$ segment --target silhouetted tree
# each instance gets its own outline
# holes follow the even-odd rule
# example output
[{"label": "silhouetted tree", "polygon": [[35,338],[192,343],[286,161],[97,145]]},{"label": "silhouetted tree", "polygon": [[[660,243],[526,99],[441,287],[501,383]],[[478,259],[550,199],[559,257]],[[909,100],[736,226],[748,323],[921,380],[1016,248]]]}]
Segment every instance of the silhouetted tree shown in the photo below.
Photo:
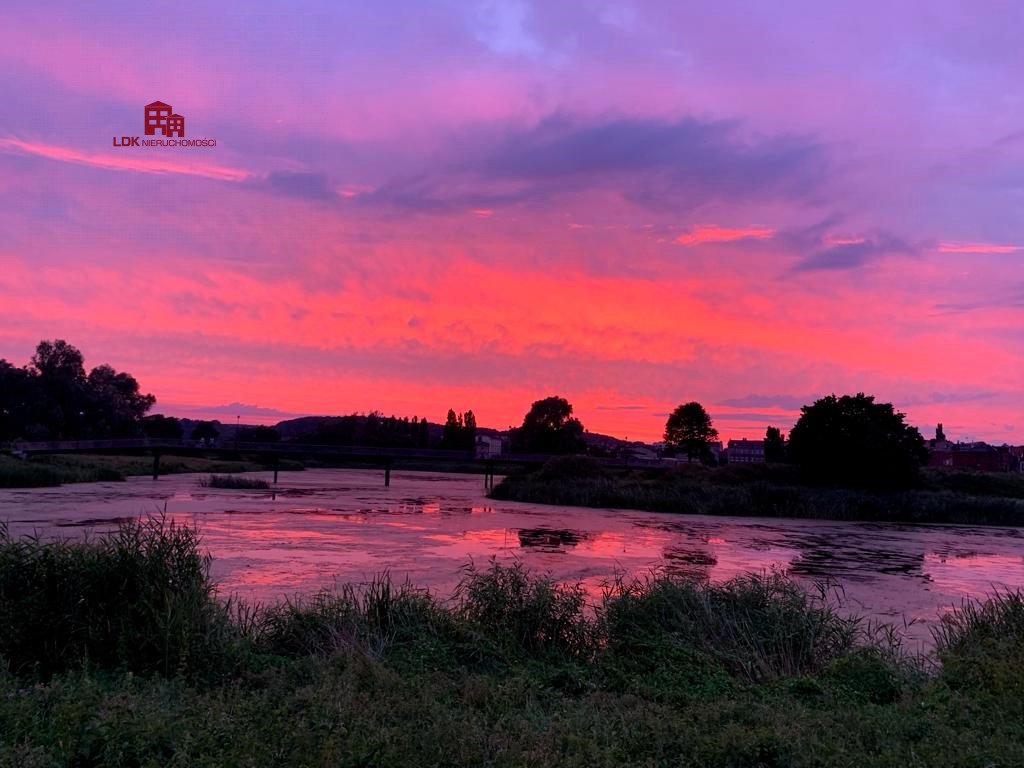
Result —
[{"label": "silhouetted tree", "polygon": [[458,414],[450,408],[443,428],[442,435],[442,447],[451,450],[472,450],[475,445],[476,425],[475,417],[472,411]]},{"label": "silhouetted tree", "polygon": [[88,395],[83,356],[79,350],[60,338],[54,341],[40,341],[31,360],[31,366],[37,374],[36,385],[36,416],[53,438],[79,437],[88,432],[84,429]]},{"label": "silhouetted tree", "polygon": [[462,429],[462,424],[461,420],[453,409],[449,409],[442,433],[442,447],[448,449],[453,449],[458,446]]},{"label": "silhouetted tree", "polygon": [[31,432],[34,422],[34,406],[35,376],[27,369],[14,366],[6,360],[0,358],[0,442],[25,437],[39,436]]},{"label": "silhouetted tree", "polygon": [[216,441],[220,434],[214,421],[199,421],[194,426],[191,433],[191,440],[200,441],[212,442]]},{"label": "silhouetted tree", "polygon": [[668,418],[665,426],[664,439],[666,446],[672,451],[686,453],[689,463],[696,457],[702,460],[706,459],[710,453],[709,443],[717,439],[718,435],[707,412],[701,404],[695,401],[691,401],[676,408]]},{"label": "silhouetted tree", "polygon": [[584,428],[580,421],[572,416],[572,406],[564,397],[552,396],[533,403],[520,428],[513,431],[512,436],[513,449],[520,452],[550,454],[564,454],[581,453],[586,449],[583,437]]},{"label": "silhouetted tree", "polygon": [[273,427],[261,425],[255,426],[243,426],[237,432],[235,439],[242,442],[249,442],[272,443],[280,441],[280,433]]},{"label": "silhouetted tree", "polygon": [[139,422],[155,403],[155,397],[150,394],[142,394],[136,379],[128,373],[118,372],[108,364],[92,368],[87,378],[87,393],[86,430],[94,436],[127,437],[134,433]]},{"label": "silhouetted tree", "polygon": [[801,415],[789,435],[789,456],[811,480],[865,487],[903,487],[913,484],[927,458],[924,440],[917,429],[904,423],[905,414],[895,411],[891,403],[874,403],[874,397],[859,393],[855,396],[827,396],[801,409]]},{"label": "silhouetted tree", "polygon": [[130,374],[118,372],[108,365],[97,366],[86,376],[82,353],[64,340],[40,341],[28,366],[19,369],[6,361],[0,361],[0,439],[129,436],[137,433],[140,420],[155,402],[154,396],[140,393],[138,383]]},{"label": "silhouetted tree", "polygon": [[784,438],[780,429],[773,426],[769,426],[766,431],[764,445],[765,461],[771,463],[780,463],[785,461],[786,455],[786,446]]},{"label": "silhouetted tree", "polygon": [[140,424],[141,430],[146,437],[157,439],[165,439],[178,440],[182,438],[183,434],[183,430],[179,419],[161,414],[155,414],[142,419]]}]

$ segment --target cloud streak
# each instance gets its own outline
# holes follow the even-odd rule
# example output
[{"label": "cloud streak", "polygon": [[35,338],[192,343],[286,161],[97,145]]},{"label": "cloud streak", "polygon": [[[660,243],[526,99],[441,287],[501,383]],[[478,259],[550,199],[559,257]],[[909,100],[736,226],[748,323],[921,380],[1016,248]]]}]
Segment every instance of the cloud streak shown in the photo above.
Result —
[{"label": "cloud streak", "polygon": [[[99,153],[80,150],[72,147],[29,141],[8,137],[0,137],[0,151],[21,155],[34,156],[65,163],[70,163],[113,171],[158,174],[174,174],[203,177],[220,181],[237,182],[248,180],[251,175],[246,171],[222,165],[188,160],[179,160],[156,156],[156,152],[167,152],[164,148],[153,150],[146,149],[144,154],[135,153],[131,148],[124,149],[122,154]],[[200,153],[206,148],[193,151]]]}]

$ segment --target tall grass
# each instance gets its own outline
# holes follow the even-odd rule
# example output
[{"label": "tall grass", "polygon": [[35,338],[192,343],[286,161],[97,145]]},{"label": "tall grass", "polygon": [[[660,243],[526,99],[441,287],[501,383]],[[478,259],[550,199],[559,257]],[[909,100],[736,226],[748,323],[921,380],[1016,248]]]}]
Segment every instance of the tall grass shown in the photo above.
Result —
[{"label": "tall grass", "polygon": [[533,577],[520,561],[506,567],[493,560],[483,571],[471,563],[463,569],[463,577],[453,596],[455,614],[483,634],[505,646],[535,655],[553,653],[584,657],[593,650],[597,641],[597,629],[585,614],[586,594],[580,586],[559,584],[547,576]]},{"label": "tall grass", "polygon": [[171,675],[204,671],[222,659],[232,629],[209,576],[209,557],[200,553],[196,530],[159,519],[147,519],[122,524],[117,532],[87,541],[45,541],[35,537],[13,539],[5,526],[0,527],[0,653],[15,674],[47,678],[55,673],[92,666]]},{"label": "tall grass", "polygon": [[1024,590],[998,590],[983,600],[966,600],[955,610],[947,614],[932,630],[937,650],[940,655],[949,655],[977,648],[991,641],[1007,642],[1024,646]]},{"label": "tall grass", "polygon": [[752,682],[815,673],[869,639],[863,620],[841,616],[828,602],[825,587],[811,593],[778,572],[744,575],[721,584],[667,577],[649,577],[629,583],[619,582],[607,591],[600,614],[608,642],[615,648],[635,648],[637,643],[674,645],[713,659],[728,671]]},{"label": "tall grass", "polygon": [[0,455],[0,488],[19,488],[60,486],[61,478],[58,472],[51,468],[21,459]]},{"label": "tall grass", "polygon": [[942,667],[925,679],[900,656],[897,642],[836,610],[824,589],[807,591],[778,573],[748,575],[719,585],[661,574],[612,584],[592,600],[579,587],[532,574],[520,563],[467,566],[455,594],[445,599],[383,577],[264,607],[219,601],[196,531],[158,519],[134,522],[103,538],[65,543],[0,535],[0,766],[83,765],[647,765],[769,766],[1024,765],[1024,594],[1014,591],[960,607],[936,632]]},{"label": "tall grass", "polygon": [[260,479],[244,477],[238,477],[227,475],[218,475],[214,474],[200,480],[199,483],[201,487],[225,489],[254,490],[265,490],[270,488],[269,484],[265,481]]},{"label": "tall grass", "polygon": [[[725,680],[756,684],[811,675],[876,676],[872,698],[885,699],[909,673],[895,634],[889,636],[836,610],[825,589],[808,590],[779,573],[749,574],[721,584],[663,575],[612,583],[599,600],[589,602],[582,587],[531,574],[522,563],[465,566],[461,583],[447,600],[406,583],[397,585],[386,574],[365,585],[350,585],[264,607],[219,601],[196,530],[159,518],[124,523],[116,532],[86,541],[14,539],[0,526],[0,655],[14,675],[44,679],[69,670],[99,668],[204,680],[232,674],[258,656],[293,658],[355,654],[375,660],[413,655],[426,666],[535,662],[576,665],[606,683],[632,687],[699,685],[716,687]],[[989,641],[1024,648],[1024,592],[1004,592],[982,603],[967,603],[947,617],[935,632],[938,651],[943,658],[958,657]]]},{"label": "tall grass", "polygon": [[298,598],[257,610],[251,626],[251,634],[258,648],[267,653],[285,656],[326,656],[347,652],[358,652],[374,657],[383,656],[397,644],[412,642],[431,635],[436,635],[448,621],[448,615],[428,592],[405,584],[396,587],[386,574],[365,585],[344,585],[337,590],[320,592],[306,598]]}]

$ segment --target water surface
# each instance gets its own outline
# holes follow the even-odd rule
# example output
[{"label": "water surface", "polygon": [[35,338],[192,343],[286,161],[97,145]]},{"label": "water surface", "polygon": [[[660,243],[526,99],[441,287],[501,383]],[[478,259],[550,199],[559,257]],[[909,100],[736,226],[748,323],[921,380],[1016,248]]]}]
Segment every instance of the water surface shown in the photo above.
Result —
[{"label": "water surface", "polygon": [[993,589],[1024,586],[1024,541],[1018,528],[912,525],[675,515],[494,501],[485,497],[481,476],[393,471],[391,488],[384,488],[382,471],[336,469],[283,473],[275,491],[244,491],[201,488],[198,474],[133,479],[118,483],[73,484],[51,489],[0,490],[0,519],[8,522],[13,534],[36,532],[44,536],[78,536],[115,527],[120,520],[160,512],[198,527],[213,558],[213,572],[223,591],[262,601],[315,591],[336,582],[365,581],[384,571],[447,595],[460,578],[460,568],[471,559],[483,564],[492,556],[506,561],[517,557],[534,570],[549,572],[558,579],[582,582],[596,594],[612,577],[642,574],[656,568],[719,580],[745,572],[780,568],[800,578],[834,580],[848,608],[882,621],[911,624],[909,634],[915,641],[928,638],[928,625],[965,598],[982,596]]}]

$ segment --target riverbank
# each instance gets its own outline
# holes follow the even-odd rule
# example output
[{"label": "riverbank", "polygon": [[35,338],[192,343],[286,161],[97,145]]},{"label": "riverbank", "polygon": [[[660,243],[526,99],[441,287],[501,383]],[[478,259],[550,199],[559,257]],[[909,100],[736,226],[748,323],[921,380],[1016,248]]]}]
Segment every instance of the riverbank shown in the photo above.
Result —
[{"label": "riverbank", "polygon": [[862,521],[1024,526],[1024,474],[923,471],[919,487],[900,491],[881,491],[815,486],[802,483],[794,467],[771,465],[739,465],[711,468],[685,465],[667,470],[608,469],[578,457],[554,460],[538,471],[507,476],[490,492],[493,499],[559,505],[628,509],[701,515],[776,517]]},{"label": "riverbank", "polygon": [[[123,456],[82,454],[66,455],[57,454],[20,459],[0,454],[0,488],[54,487],[66,483],[121,481],[130,476],[146,476],[152,473],[153,459],[146,456]],[[232,461],[199,457],[165,456],[160,459],[159,471],[161,475],[192,473],[225,474],[265,470],[265,466],[256,462],[245,460]],[[282,469],[301,469],[303,465],[289,461]]]},{"label": "riverbank", "polygon": [[450,601],[383,579],[364,587],[345,587],[298,602],[255,608],[218,602],[194,531],[149,521],[87,543],[0,539],[0,701],[0,765],[466,765],[722,765],[850,766],[1019,764],[1024,758],[1024,598],[1014,594],[954,613],[943,627],[934,659],[904,655],[892,637],[834,613],[821,598],[776,575],[743,577],[721,585],[658,578],[617,585],[590,611],[580,590],[530,575],[519,566],[470,569]]}]

